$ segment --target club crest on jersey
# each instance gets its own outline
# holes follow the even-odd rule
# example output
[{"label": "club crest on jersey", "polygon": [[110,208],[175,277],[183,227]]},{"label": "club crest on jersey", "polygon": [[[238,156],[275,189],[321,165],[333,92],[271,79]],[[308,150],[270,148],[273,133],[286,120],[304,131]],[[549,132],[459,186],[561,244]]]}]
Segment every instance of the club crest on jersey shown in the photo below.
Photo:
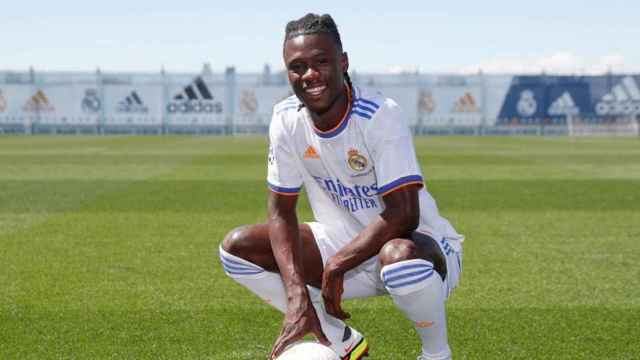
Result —
[{"label": "club crest on jersey", "polygon": [[367,158],[360,154],[359,153],[356,149],[350,149],[348,152],[348,163],[351,168],[355,171],[362,171],[366,169],[368,162]]}]

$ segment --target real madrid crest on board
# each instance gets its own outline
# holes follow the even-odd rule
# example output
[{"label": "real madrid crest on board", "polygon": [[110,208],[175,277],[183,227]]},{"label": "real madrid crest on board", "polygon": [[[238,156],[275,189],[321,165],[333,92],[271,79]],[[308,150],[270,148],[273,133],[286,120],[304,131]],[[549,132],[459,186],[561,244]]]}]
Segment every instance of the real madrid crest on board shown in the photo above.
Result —
[{"label": "real madrid crest on board", "polygon": [[517,110],[520,115],[524,117],[529,117],[535,114],[537,110],[537,101],[536,103],[534,92],[530,90],[525,90],[520,93],[520,97],[517,104]]},{"label": "real madrid crest on board", "polygon": [[367,158],[360,154],[357,150],[352,148],[348,152],[348,163],[351,169],[355,171],[362,171],[366,169],[368,162]]},{"label": "real madrid crest on board", "polygon": [[85,95],[82,101],[81,105],[84,112],[89,113],[96,113],[100,110],[101,106],[101,102],[98,96],[96,89],[85,89]]},{"label": "real madrid crest on board", "polygon": [[253,90],[243,90],[241,95],[240,104],[240,109],[242,113],[247,114],[252,114],[257,112],[258,106],[258,100]]}]

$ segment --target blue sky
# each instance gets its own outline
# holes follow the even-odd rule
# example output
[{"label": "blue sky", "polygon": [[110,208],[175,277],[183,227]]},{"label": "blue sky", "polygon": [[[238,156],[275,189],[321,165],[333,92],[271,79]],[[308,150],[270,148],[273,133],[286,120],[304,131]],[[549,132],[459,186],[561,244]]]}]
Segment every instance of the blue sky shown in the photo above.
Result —
[{"label": "blue sky", "polygon": [[305,6],[303,2],[167,0],[51,1],[7,0],[0,13],[0,70],[21,70],[31,66],[43,70],[93,70],[98,66],[107,71],[157,71],[163,65],[168,71],[198,71],[206,61],[217,72],[232,64],[241,72],[260,71],[267,62],[276,70],[282,67],[281,50],[284,27],[287,21],[311,12],[332,14],[340,29],[345,49],[349,54],[352,68],[362,72],[390,72],[407,71],[469,73],[481,68],[486,72],[526,72],[599,73],[609,68],[619,72],[640,71],[640,24],[640,2],[611,0],[607,1],[542,0],[530,1],[370,1],[364,2],[324,1]]}]

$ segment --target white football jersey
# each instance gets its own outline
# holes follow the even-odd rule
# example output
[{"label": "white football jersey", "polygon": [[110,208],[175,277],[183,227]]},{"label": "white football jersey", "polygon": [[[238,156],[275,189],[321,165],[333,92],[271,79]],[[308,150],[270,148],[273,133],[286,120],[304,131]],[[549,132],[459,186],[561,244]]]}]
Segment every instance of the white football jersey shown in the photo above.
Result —
[{"label": "white football jersey", "polygon": [[447,220],[440,216],[435,201],[425,188],[422,173],[418,164],[409,127],[397,104],[379,93],[355,87],[348,110],[337,126],[328,131],[321,131],[315,127],[307,110],[295,95],[288,98],[275,105],[269,132],[270,144],[268,162],[268,185],[272,191],[287,195],[297,195],[304,184],[316,221],[324,225],[330,238],[346,245],[384,210],[383,196],[397,189],[412,184],[419,184],[420,220],[419,230],[431,235],[435,239],[446,237],[452,240],[462,240]]}]

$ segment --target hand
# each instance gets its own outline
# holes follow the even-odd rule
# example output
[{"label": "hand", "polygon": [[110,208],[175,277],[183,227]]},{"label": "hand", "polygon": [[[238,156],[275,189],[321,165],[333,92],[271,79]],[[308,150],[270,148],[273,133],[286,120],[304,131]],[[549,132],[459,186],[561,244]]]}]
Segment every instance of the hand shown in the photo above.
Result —
[{"label": "hand", "polygon": [[331,344],[323,332],[315,310],[308,298],[302,306],[294,306],[292,311],[288,310],[285,316],[281,332],[273,347],[270,357],[270,359],[275,359],[291,344],[302,338],[309,333],[313,333],[321,344],[328,346]]},{"label": "hand", "polygon": [[322,295],[324,302],[326,312],[336,318],[343,320],[348,319],[350,315],[342,310],[341,305],[341,300],[343,292],[344,273],[334,265],[332,263],[330,258],[324,269],[322,279]]}]

